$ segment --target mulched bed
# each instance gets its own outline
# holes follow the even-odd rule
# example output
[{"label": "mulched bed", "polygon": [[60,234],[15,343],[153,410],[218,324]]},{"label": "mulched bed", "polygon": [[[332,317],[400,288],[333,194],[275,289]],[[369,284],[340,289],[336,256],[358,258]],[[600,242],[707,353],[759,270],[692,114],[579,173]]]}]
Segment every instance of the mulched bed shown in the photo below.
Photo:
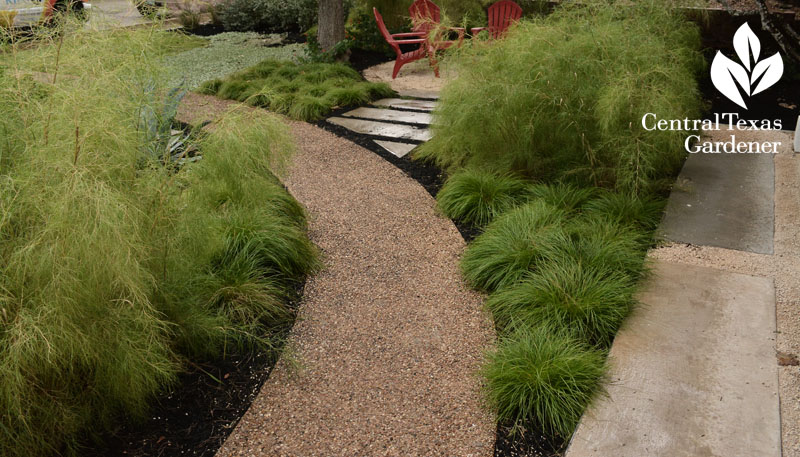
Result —
[{"label": "mulched bed", "polygon": [[85,457],[107,457],[120,456],[153,457],[192,456],[213,457],[257,395],[275,363],[275,357],[263,352],[253,351],[242,353],[234,353],[223,359],[192,363],[188,371],[180,376],[176,388],[154,401],[150,417],[142,424],[126,419],[111,433],[101,438],[102,444],[83,453]]}]

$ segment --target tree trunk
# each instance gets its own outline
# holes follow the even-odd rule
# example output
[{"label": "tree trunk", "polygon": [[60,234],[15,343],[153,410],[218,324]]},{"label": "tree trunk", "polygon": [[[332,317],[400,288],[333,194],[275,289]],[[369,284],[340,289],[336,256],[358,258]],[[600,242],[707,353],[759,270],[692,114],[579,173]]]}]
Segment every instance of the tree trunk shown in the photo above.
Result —
[{"label": "tree trunk", "polygon": [[336,44],[344,39],[345,32],[344,23],[345,20],[344,15],[343,0],[319,0],[318,31],[317,38],[322,49],[327,51]]}]

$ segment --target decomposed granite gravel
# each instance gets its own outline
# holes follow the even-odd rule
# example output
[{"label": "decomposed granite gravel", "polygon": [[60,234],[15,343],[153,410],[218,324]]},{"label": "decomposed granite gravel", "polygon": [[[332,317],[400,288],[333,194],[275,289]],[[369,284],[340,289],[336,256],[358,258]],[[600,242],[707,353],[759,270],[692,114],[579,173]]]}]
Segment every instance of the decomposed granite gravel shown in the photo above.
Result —
[{"label": "decomposed granite gravel", "polygon": [[[245,456],[491,456],[495,437],[493,416],[481,401],[479,369],[484,352],[493,345],[493,328],[479,295],[468,290],[461,280],[457,262],[465,244],[452,222],[435,213],[435,202],[422,187],[373,153],[307,123],[289,122],[299,148],[284,184],[307,209],[310,217],[310,236],[323,252],[324,268],[307,281],[298,321],[291,334],[288,352],[278,363],[253,404],[218,453],[218,457]],[[191,107],[183,109],[185,117],[198,117]],[[214,102],[193,96],[194,105]]]}]

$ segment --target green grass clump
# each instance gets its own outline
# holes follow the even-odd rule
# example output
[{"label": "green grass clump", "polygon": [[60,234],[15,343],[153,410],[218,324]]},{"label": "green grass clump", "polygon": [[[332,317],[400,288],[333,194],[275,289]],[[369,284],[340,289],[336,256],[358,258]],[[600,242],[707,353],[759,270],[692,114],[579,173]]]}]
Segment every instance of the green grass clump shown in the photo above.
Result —
[{"label": "green grass clump", "polygon": [[501,338],[495,351],[491,353],[482,371],[487,383],[487,396],[497,411],[499,421],[521,427],[531,428],[536,427],[549,435],[567,439],[575,428],[584,410],[600,391],[606,365],[604,351],[593,349],[556,329],[538,325],[533,327],[520,326],[511,334]]},{"label": "green grass clump", "polygon": [[545,184],[541,183],[532,185],[527,189],[531,199],[539,199],[550,205],[564,210],[569,212],[580,209],[596,192],[596,189],[589,187],[580,187],[570,184],[563,183],[549,184]]},{"label": "green grass clump", "polygon": [[645,195],[637,196],[626,193],[602,192],[597,197],[586,203],[584,210],[588,214],[604,218],[616,224],[636,227],[647,230],[654,230],[660,222],[666,200]]},{"label": "green grass clump", "polygon": [[518,282],[542,260],[547,248],[567,236],[560,227],[566,220],[565,212],[541,202],[532,202],[508,211],[490,225],[485,232],[472,242],[465,252],[461,262],[461,267],[465,278],[470,285],[480,290],[491,292],[498,290]]},{"label": "green grass clump", "polygon": [[254,106],[268,107],[272,111],[287,115],[294,119],[309,121],[320,119],[329,113],[334,107],[361,104],[377,98],[393,95],[394,91],[385,83],[365,82],[358,72],[345,64],[311,63],[297,64],[289,62],[271,61],[264,61],[251,68],[236,73],[222,80],[217,79],[209,81],[201,85],[198,92],[244,102]]},{"label": "green grass clump", "polygon": [[[118,417],[145,418],[152,398],[174,384],[187,362],[196,357],[221,357],[234,348],[276,349],[294,313],[290,304],[305,276],[317,266],[317,253],[306,234],[305,211],[277,180],[292,152],[289,133],[276,117],[261,111],[227,115],[214,129],[189,141],[203,159],[180,166],[144,152],[153,142],[139,129],[141,112],[147,107],[162,112],[169,77],[162,68],[161,32],[146,30],[91,31],[82,27],[66,30],[24,51],[25,43],[11,42],[0,49],[10,70],[0,82],[0,373],[0,456],[81,455],[82,438],[113,428]],[[36,72],[58,73],[57,83],[44,85],[27,75]]]},{"label": "green grass clump", "polygon": [[520,203],[523,199],[526,189],[526,182],[515,177],[498,175],[493,173],[474,170],[465,170],[450,177],[437,195],[438,207],[447,217],[478,226],[483,226],[491,222],[494,218]]},{"label": "green grass clump", "polygon": [[658,2],[624,3],[601,2],[577,6],[564,5],[547,17],[522,21],[505,39],[490,46],[465,46],[453,60],[459,76],[444,88],[435,117],[433,139],[421,146],[416,156],[431,160],[451,171],[469,166],[518,175],[538,181],[551,182],[562,179],[578,183],[581,187],[596,186],[637,193],[647,192],[658,179],[675,174],[686,154],[683,148],[686,131],[646,131],[641,124],[644,113],[655,113],[666,119],[697,119],[701,106],[696,77],[704,67],[698,28],[673,9]]},{"label": "green grass clump", "polygon": [[609,346],[622,322],[632,309],[635,282],[623,273],[606,268],[601,265],[583,264],[577,259],[567,257],[544,262],[521,282],[493,294],[487,302],[487,306],[492,312],[498,325],[510,325],[517,322],[527,325],[544,323],[552,328],[567,329],[579,340],[602,347]]}]

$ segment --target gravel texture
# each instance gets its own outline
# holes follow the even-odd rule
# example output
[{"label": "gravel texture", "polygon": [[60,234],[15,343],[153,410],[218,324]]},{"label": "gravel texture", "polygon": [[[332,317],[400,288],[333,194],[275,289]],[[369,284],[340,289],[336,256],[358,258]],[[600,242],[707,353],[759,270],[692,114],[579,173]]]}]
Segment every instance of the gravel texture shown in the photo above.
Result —
[{"label": "gravel texture", "polygon": [[431,68],[427,59],[423,59],[406,64],[403,66],[398,74],[397,78],[393,80],[391,76],[394,65],[394,60],[367,68],[362,72],[365,79],[374,82],[385,82],[391,85],[394,90],[400,92],[408,91],[438,93],[447,81],[455,77],[453,70],[449,69],[447,65],[443,63],[440,66],[440,78],[436,78],[433,69]]},{"label": "gravel texture", "polygon": [[[466,245],[453,224],[435,213],[435,201],[420,185],[370,151],[312,125],[300,122],[289,122],[299,148],[284,184],[310,213],[310,237],[322,249],[325,268],[307,281],[298,321],[289,340],[290,350],[279,362],[254,403],[223,446],[217,456],[491,456],[495,438],[495,424],[490,410],[482,402],[481,381],[477,371],[495,338],[491,319],[482,306],[482,296],[468,290],[461,279],[457,261]],[[211,118],[232,105],[194,94],[185,99],[178,117],[185,122]]]},{"label": "gravel texture", "polygon": [[712,247],[678,244],[670,244],[651,251],[650,256],[661,260],[691,264],[751,275],[774,278],[776,288],[777,350],[776,359],[770,362],[778,365],[781,413],[783,457],[800,457],[800,367],[789,365],[782,366],[778,359],[791,359],[793,355],[800,355],[800,313],[798,309],[800,302],[800,155],[791,152],[792,135],[788,131],[758,134],[759,141],[782,141],[783,147],[780,154],[775,156],[775,220],[774,255],[764,255]]}]

